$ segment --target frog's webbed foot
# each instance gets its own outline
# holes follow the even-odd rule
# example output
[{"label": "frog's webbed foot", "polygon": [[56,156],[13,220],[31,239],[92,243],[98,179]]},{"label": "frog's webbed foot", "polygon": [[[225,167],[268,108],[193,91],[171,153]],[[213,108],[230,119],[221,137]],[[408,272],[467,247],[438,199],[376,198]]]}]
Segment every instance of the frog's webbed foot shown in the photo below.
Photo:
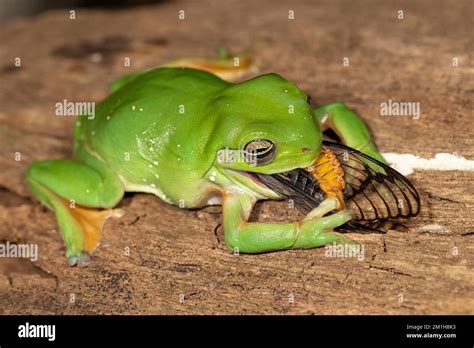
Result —
[{"label": "frog's webbed foot", "polygon": [[[83,249],[85,253],[92,254],[99,245],[101,241],[103,227],[107,219],[111,217],[121,217],[124,213],[122,209],[101,209],[87,208],[79,206],[75,206],[74,208],[69,208],[70,213],[75,222],[78,223],[80,232],[83,236],[84,245]],[[81,260],[80,256],[83,254],[79,254],[79,261]]]},{"label": "frog's webbed foot", "polygon": [[122,209],[104,209],[88,208],[76,205],[71,207],[69,202],[59,196],[55,196],[55,211],[66,246],[66,255],[70,266],[78,266],[82,267],[88,265],[92,254],[97,248],[101,244],[103,228],[106,220],[112,217],[121,217],[124,213]]}]

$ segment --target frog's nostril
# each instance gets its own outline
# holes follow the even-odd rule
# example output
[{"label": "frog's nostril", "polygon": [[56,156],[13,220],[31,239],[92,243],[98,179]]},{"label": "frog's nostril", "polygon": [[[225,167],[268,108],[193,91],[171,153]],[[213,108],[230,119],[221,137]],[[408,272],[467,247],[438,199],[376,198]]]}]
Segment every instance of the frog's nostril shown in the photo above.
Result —
[{"label": "frog's nostril", "polygon": [[311,149],[304,147],[306,148],[302,148],[302,152],[304,153],[308,153],[310,150]]}]

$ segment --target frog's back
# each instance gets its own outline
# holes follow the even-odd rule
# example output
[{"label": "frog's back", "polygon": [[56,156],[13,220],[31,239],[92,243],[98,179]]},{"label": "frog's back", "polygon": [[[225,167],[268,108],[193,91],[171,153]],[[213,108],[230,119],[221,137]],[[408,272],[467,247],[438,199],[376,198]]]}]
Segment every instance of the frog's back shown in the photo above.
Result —
[{"label": "frog's back", "polygon": [[[122,86],[96,107],[95,119],[89,120],[83,117],[76,127],[76,149],[81,146],[107,163],[118,173],[130,191],[140,191],[160,193],[168,188],[175,193],[173,187],[178,181],[182,185],[197,186],[205,171],[211,164],[214,158],[205,155],[205,147],[212,133],[215,122],[209,112],[209,104],[217,93],[230,84],[209,73],[192,69],[178,68],[159,68],[138,75]],[[165,193],[169,202],[177,200]]]}]

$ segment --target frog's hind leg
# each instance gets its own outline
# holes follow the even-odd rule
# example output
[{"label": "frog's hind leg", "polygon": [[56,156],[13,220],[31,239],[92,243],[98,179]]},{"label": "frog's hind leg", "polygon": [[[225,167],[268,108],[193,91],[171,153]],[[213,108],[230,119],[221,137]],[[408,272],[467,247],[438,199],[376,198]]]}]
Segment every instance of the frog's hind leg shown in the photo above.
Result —
[{"label": "frog's hind leg", "polygon": [[[218,76],[222,79],[231,82],[237,81],[255,67],[253,63],[252,54],[254,48],[249,48],[240,54],[234,56],[230,56],[225,49],[221,49],[221,53],[219,58],[210,58],[194,57],[177,59],[161,65],[161,67],[170,67],[189,68],[206,71]],[[114,93],[123,87],[146,73],[147,72],[135,72],[120,77],[111,83],[110,93]]]},{"label": "frog's hind leg", "polygon": [[[170,67],[191,68],[210,72],[224,80],[231,82],[236,81],[247,73],[253,66],[251,57],[249,53],[243,53],[242,55],[231,57],[222,57],[217,59],[205,58],[185,58],[174,60],[163,65],[160,67]],[[130,83],[144,74],[144,72],[135,72],[120,77],[111,83],[110,93],[114,93],[126,85]]]},{"label": "frog's hind leg", "polygon": [[66,246],[66,254],[70,265],[86,265],[90,255],[100,243],[102,228],[106,219],[121,212],[112,209],[123,196],[124,190],[119,178],[112,172],[102,168],[98,169],[81,162],[69,160],[50,160],[33,163],[28,169],[27,176],[28,183],[35,196],[45,205],[54,211],[59,225],[61,234]]},{"label": "frog's hind leg", "polygon": [[206,58],[184,58],[172,61],[162,66],[164,67],[185,67],[210,72],[227,81],[233,82],[244,76],[247,72],[253,68],[252,53],[252,49],[248,49],[240,54],[233,56],[229,56],[226,51],[218,59]]}]

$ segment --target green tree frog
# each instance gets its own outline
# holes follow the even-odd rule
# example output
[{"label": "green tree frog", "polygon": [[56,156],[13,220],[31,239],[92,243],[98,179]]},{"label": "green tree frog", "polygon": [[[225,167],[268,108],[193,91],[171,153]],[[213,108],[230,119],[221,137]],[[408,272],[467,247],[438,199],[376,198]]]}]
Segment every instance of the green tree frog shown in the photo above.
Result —
[{"label": "green tree frog", "polygon": [[[339,207],[338,199],[328,198],[298,222],[270,223],[247,222],[252,209],[257,200],[282,198],[258,180],[256,174],[273,174],[310,166],[320,154],[323,130],[330,128],[338,134],[343,143],[379,160],[383,160],[370,138],[368,130],[357,114],[341,103],[334,103],[313,109],[306,94],[294,84],[274,73],[263,75],[238,83],[221,79],[218,75],[231,77],[233,67],[222,61],[188,60],[189,64],[179,63],[183,67],[169,66],[124,76],[113,83],[110,95],[97,106],[94,119],[79,116],[75,129],[73,159],[44,160],[32,163],[27,171],[27,181],[34,195],[55,213],[66,248],[69,265],[86,265],[93,250],[100,244],[102,227],[107,217],[120,213],[115,207],[126,192],[144,192],[153,194],[168,203],[184,208],[197,208],[213,204],[222,204],[225,243],[230,249],[245,253],[257,253],[287,249],[319,247],[331,243],[353,243],[349,238],[333,230],[351,219],[350,211],[343,209],[329,216],[324,216]],[[240,155],[250,153],[254,154],[250,159]]]}]

